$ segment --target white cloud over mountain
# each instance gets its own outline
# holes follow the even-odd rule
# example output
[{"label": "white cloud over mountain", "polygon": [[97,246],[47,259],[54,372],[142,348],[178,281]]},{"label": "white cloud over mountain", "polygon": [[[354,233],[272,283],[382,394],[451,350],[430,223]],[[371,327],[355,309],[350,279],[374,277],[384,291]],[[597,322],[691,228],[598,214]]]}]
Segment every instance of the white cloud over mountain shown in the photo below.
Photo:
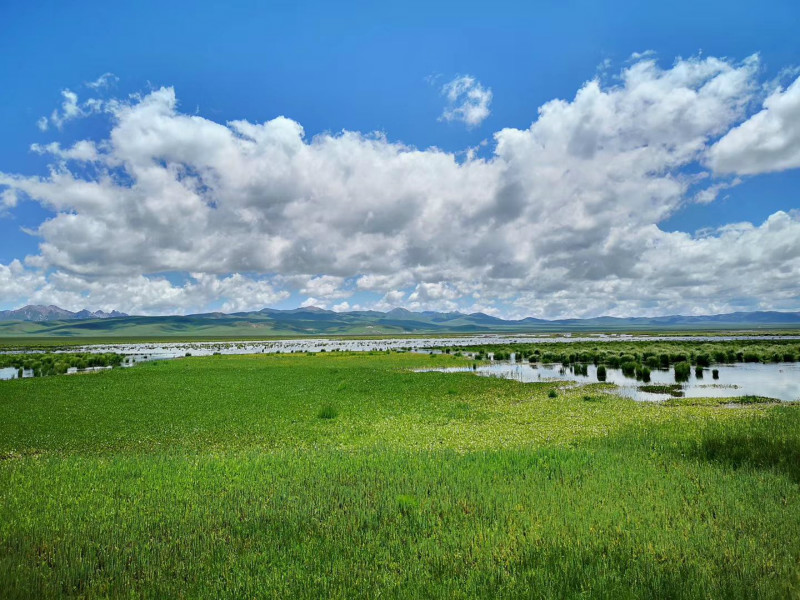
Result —
[{"label": "white cloud over mountain", "polygon": [[[717,192],[739,180],[711,177],[713,173],[745,174],[794,167],[797,82],[768,96],[762,111],[749,117],[748,108],[760,93],[757,58],[738,63],[712,58],[679,60],[668,70],[646,57],[628,66],[613,86],[593,79],[582,86],[572,100],[554,100],[543,105],[529,129],[505,128],[494,134],[494,153],[486,159],[406,146],[379,135],[346,131],[307,138],[300,124],[283,116],[260,124],[243,120],[220,123],[181,112],[173,88],[161,88],[139,98],[102,103],[112,122],[108,138],[98,143],[82,141],[65,149],[55,143],[32,148],[53,158],[50,174],[42,178],[0,173],[0,186],[40,203],[56,214],[39,226],[40,254],[0,269],[0,301],[39,300],[74,307],[93,306],[135,312],[168,312],[203,308],[222,298],[228,311],[258,308],[286,299],[289,289],[339,310],[354,304],[342,300],[365,290],[377,294],[374,306],[495,311],[499,304],[511,315],[568,316],[607,314],[655,314],[761,308],[797,308],[800,276],[800,214],[778,212],[762,224],[737,224],[700,235],[663,232],[657,225],[689,201],[713,202]],[[185,283],[173,283],[160,273],[193,273]]]}]

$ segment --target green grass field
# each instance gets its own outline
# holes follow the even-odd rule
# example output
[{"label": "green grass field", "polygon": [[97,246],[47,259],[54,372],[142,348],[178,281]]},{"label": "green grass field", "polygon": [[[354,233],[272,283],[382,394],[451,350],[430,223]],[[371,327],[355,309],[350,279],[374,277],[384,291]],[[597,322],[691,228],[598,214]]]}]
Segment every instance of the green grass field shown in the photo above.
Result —
[{"label": "green grass field", "polygon": [[565,387],[554,384],[522,384],[469,374],[413,373],[410,368],[459,363],[447,356],[330,353],[326,355],[220,356],[154,363],[92,375],[0,382],[0,597],[371,598],[551,598],[796,598],[800,593],[800,407],[751,405],[735,409],[689,402],[671,406],[640,404],[606,393],[610,386]]}]

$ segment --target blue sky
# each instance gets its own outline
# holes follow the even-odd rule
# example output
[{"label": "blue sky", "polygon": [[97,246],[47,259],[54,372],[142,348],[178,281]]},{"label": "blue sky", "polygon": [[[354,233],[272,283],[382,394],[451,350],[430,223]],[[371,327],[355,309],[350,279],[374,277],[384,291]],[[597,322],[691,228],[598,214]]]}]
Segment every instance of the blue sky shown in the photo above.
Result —
[{"label": "blue sky", "polygon": [[[98,183],[101,169],[30,148],[58,141],[62,150],[81,140],[108,142],[121,118],[107,104],[115,99],[132,105],[163,87],[175,91],[175,113],[223,125],[236,119],[258,124],[283,116],[302,126],[307,141],[320,134],[380,132],[391,147],[438,148],[461,163],[475,147],[474,160],[494,160],[501,129],[527,130],[537,120],[539,107],[558,98],[570,102],[589,80],[597,79],[603,91],[624,85],[618,76],[638,62],[653,61],[663,74],[682,61],[720,60],[738,70],[750,56],[759,56],[738,96],[724,100],[740,113],[701,131],[708,148],[761,110],[765,97],[792,84],[800,64],[800,7],[789,1],[752,3],[704,2],[637,3],[609,2],[471,3],[211,3],[6,3],[0,10],[0,82],[2,86],[0,170],[8,178],[28,178],[0,215],[1,308],[35,301],[144,312],[181,312],[211,308],[253,308],[258,301],[284,307],[310,302],[329,307],[479,309],[511,316],[566,316],[600,314],[646,314],[756,308],[800,310],[800,291],[785,279],[797,266],[796,248],[789,242],[748,240],[776,248],[771,256],[749,257],[751,268],[762,271],[754,261],[767,260],[777,272],[750,291],[736,289],[749,279],[703,282],[702,272],[638,284],[652,264],[582,258],[554,263],[552,242],[500,249],[488,242],[462,249],[465,255],[483,253],[486,262],[460,260],[458,253],[438,263],[416,246],[424,238],[387,227],[379,244],[367,220],[389,215],[402,198],[389,198],[366,207],[360,225],[339,225],[334,217],[316,223],[323,235],[328,224],[340,242],[349,236],[370,237],[364,253],[404,251],[404,258],[378,264],[350,255],[316,261],[304,256],[331,255],[331,249],[302,249],[293,225],[263,230],[228,263],[185,259],[145,261],[100,259],[85,267],[87,256],[102,256],[106,246],[72,230],[38,227],[58,215],[85,218],[87,228],[97,221],[85,204],[55,203],[31,192],[31,177],[46,177],[56,162],[77,178]],[[659,193],[635,206],[664,205],[626,234],[629,239],[655,225],[662,233],[686,233],[691,237],[648,238],[625,252],[644,256],[644,249],[673,244],[677,260],[727,250],[689,247],[691,242],[730,224],[749,222],[758,228],[773,215],[784,214],[795,227],[800,173],[792,161],[796,139],[784,143],[789,159],[749,172],[735,156],[716,169],[703,152],[658,166],[675,178],[706,172],[705,178],[667,198]],[[443,86],[469,75],[469,89],[483,93],[487,116],[473,123],[443,117],[449,103]],[[41,130],[36,123],[63,103],[62,90],[104,102],[102,110],[81,108],[81,116]],[[600,217],[581,227],[567,226],[562,237],[603,239],[589,256],[616,256],[608,244],[622,235]],[[260,191],[259,218],[276,225],[273,181]],[[120,239],[137,234],[150,246],[147,218],[119,223]],[[521,221],[491,230],[495,238],[510,235],[544,237]],[[515,182],[526,211],[537,208],[536,183]],[[712,202],[692,202],[693,193],[717,183],[724,186]],[[229,202],[230,191],[212,187],[203,197],[206,205]],[[131,176],[129,167],[105,160],[105,171],[121,178]],[[432,228],[438,216],[425,217],[422,209],[414,218],[414,230]],[[300,207],[310,190],[330,189],[328,181],[291,193]],[[586,182],[571,200],[607,193]],[[582,296],[579,275],[589,272],[593,290]],[[167,207],[171,196],[156,192],[150,199]],[[335,201],[361,206],[351,191]],[[102,87],[87,86],[105,73],[113,74]],[[260,248],[280,237],[280,243],[262,257]],[[466,224],[454,244],[472,237]],[[632,207],[621,207],[617,218],[626,219]],[[489,178],[500,190],[513,185]],[[193,273],[214,279],[201,285]],[[549,230],[560,230],[565,223],[555,220]],[[550,269],[523,271],[522,264]],[[159,288],[131,295],[140,286]],[[241,222],[232,236],[244,236]],[[577,204],[590,215],[592,205]],[[531,156],[531,171],[541,165]]]}]

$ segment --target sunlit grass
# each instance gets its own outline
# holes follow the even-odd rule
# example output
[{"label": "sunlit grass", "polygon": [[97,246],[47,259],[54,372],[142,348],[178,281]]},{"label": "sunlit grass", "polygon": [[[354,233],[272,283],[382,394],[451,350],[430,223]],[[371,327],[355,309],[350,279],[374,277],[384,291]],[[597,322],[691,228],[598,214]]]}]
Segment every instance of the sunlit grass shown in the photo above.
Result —
[{"label": "sunlit grass", "polygon": [[800,409],[793,407],[753,405],[741,408],[641,404],[609,394],[610,385],[523,384],[464,373],[412,373],[414,367],[472,363],[452,356],[331,354],[319,356],[208,357],[152,364],[85,377],[60,377],[7,382],[0,386],[0,597],[397,597],[628,597],[717,598],[796,597],[800,584]]},{"label": "sunlit grass", "polygon": [[318,413],[318,417],[322,419],[335,419],[338,415],[338,411],[334,405],[330,403],[325,403],[322,407]]}]

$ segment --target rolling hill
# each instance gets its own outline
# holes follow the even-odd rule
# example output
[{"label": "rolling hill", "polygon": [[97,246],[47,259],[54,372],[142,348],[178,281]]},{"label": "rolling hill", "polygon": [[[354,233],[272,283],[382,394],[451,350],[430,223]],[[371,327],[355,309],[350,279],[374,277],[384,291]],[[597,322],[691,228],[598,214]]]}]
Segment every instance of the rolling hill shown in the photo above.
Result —
[{"label": "rolling hill", "polygon": [[227,314],[218,312],[178,316],[131,316],[115,311],[111,313],[82,311],[75,313],[52,306],[46,307],[28,306],[17,310],[0,312],[0,337],[101,338],[146,338],[151,337],[200,338],[251,338],[281,336],[439,334],[500,333],[531,333],[621,331],[731,330],[738,329],[787,329],[800,328],[800,312],[743,312],[705,316],[619,317],[600,317],[585,319],[544,320],[530,317],[519,320],[506,320],[481,313],[465,313],[414,312],[398,308],[387,312],[371,311],[334,312],[313,307],[284,310],[266,308],[259,311]]}]

